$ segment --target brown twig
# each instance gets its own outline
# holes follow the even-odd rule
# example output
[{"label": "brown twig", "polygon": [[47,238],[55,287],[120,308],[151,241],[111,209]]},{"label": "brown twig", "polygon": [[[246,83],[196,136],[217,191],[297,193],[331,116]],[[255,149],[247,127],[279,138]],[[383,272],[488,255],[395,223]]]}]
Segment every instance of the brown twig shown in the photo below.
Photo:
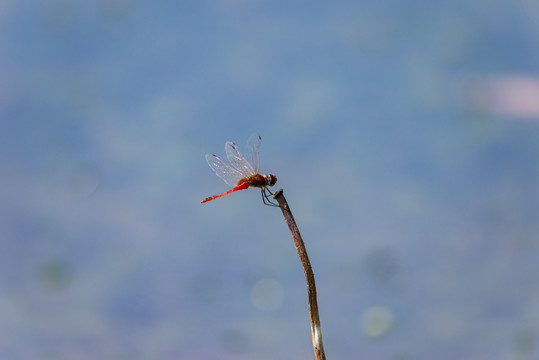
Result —
[{"label": "brown twig", "polygon": [[302,263],[307,283],[310,321],[311,325],[311,331],[313,346],[316,358],[316,360],[326,360],[322,339],[316,292],[316,288],[314,275],[312,269],[303,240],[302,239],[298,228],[283,193],[282,188],[273,194],[273,198],[277,200],[290,230],[299,256]]}]

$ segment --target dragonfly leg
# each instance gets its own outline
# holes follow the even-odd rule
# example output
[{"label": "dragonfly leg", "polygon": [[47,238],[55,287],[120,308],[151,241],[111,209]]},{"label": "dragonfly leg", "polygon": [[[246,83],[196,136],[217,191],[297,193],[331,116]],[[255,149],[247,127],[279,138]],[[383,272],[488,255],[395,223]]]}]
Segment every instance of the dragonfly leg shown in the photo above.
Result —
[{"label": "dragonfly leg", "polygon": [[273,195],[273,194],[269,189],[265,188],[264,187],[261,191],[263,203],[268,206],[279,207],[281,207],[277,204],[273,203],[266,192],[266,191],[270,193],[269,194]]}]

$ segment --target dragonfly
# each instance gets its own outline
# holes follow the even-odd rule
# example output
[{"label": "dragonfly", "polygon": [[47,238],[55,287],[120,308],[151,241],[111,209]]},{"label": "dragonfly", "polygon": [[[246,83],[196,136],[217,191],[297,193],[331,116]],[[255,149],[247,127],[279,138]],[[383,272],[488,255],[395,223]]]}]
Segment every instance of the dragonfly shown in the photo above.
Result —
[{"label": "dragonfly", "polygon": [[246,189],[250,187],[256,187],[261,189],[262,197],[264,204],[272,206],[279,206],[270,201],[267,193],[274,195],[268,188],[274,185],[277,181],[277,177],[273,174],[263,175],[259,173],[259,154],[261,143],[261,135],[254,133],[247,142],[246,151],[246,157],[239,151],[237,145],[233,142],[229,141],[225,143],[225,153],[228,161],[225,161],[213,154],[208,154],[205,156],[208,164],[218,177],[219,177],[227,184],[233,188],[221,194],[208,197],[201,201],[202,204],[233,192]]}]

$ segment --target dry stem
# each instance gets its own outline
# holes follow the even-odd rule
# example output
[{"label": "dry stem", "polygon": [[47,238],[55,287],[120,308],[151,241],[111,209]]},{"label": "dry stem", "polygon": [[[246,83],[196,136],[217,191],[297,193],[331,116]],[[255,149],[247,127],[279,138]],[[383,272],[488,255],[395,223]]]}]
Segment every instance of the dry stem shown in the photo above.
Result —
[{"label": "dry stem", "polygon": [[302,239],[298,228],[283,193],[283,189],[279,189],[273,196],[279,204],[284,216],[290,230],[299,256],[302,263],[307,283],[310,321],[311,325],[311,331],[313,346],[316,358],[316,360],[326,360],[322,339],[316,292],[315,278],[310,263],[304,243]]}]

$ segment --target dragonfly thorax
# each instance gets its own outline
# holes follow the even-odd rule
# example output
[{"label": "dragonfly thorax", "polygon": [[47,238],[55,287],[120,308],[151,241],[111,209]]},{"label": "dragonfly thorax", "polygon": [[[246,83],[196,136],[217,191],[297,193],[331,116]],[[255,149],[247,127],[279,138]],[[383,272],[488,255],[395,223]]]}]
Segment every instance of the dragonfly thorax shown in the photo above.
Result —
[{"label": "dragonfly thorax", "polygon": [[247,182],[248,186],[253,187],[264,188],[268,186],[272,186],[276,183],[277,179],[275,175],[272,174],[264,175],[258,173],[251,176],[244,178],[240,179],[237,184],[238,187],[240,185]]}]

